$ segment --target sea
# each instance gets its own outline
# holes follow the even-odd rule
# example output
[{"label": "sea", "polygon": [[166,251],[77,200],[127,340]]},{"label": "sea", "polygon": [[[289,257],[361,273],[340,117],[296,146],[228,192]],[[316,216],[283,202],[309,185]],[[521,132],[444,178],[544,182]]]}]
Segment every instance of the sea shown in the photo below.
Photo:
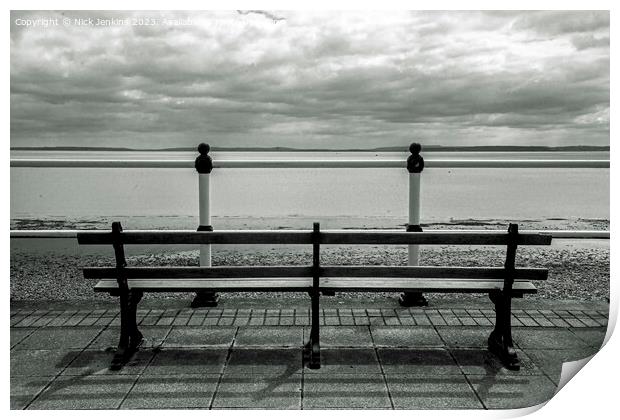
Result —
[{"label": "sea", "polygon": [[[211,175],[211,210],[214,228],[231,229],[256,228],[311,228],[311,221],[321,221],[324,228],[391,228],[405,225],[408,212],[408,174],[405,168],[305,169],[276,168],[262,169],[215,168]],[[126,229],[194,229],[198,224],[198,176],[194,169],[130,168],[32,168],[13,167],[10,172],[10,215],[12,228],[105,228],[113,220],[120,220]],[[542,223],[578,220],[608,222],[610,215],[610,169],[567,168],[488,169],[482,168],[428,168],[421,174],[421,223],[428,225],[492,225],[509,221],[538,221]],[[396,152],[212,152],[213,159],[406,159],[409,154]],[[11,151],[11,158],[114,159],[195,159],[196,152],[158,152]],[[609,159],[609,152],[427,152],[422,155],[428,159]]]}]

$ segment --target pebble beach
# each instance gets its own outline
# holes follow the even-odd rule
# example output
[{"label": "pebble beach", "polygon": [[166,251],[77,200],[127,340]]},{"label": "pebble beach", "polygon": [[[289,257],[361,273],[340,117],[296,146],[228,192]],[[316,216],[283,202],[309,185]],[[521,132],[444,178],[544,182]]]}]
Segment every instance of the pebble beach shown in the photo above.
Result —
[{"label": "pebble beach", "polygon": [[[528,295],[525,299],[542,299],[605,300],[609,298],[610,258],[608,246],[581,246],[567,241],[566,246],[536,247],[519,247],[517,254],[517,266],[545,267],[549,268],[549,280],[537,282],[538,294]],[[85,280],[82,275],[81,266],[113,265],[113,257],[109,255],[78,255],[42,254],[35,257],[25,251],[11,251],[11,301],[81,301],[114,299],[105,294],[93,292],[95,281]],[[311,251],[307,249],[270,248],[249,250],[214,250],[212,265],[310,265],[312,260]],[[506,249],[499,247],[422,247],[420,258],[420,265],[503,266]],[[366,246],[362,247],[325,247],[322,251],[322,264],[337,265],[407,265],[407,247]],[[135,254],[127,258],[129,266],[153,265],[198,266],[199,256],[198,250]],[[184,295],[176,293],[151,295],[147,293],[145,299],[179,298]],[[394,293],[373,293],[366,296],[387,297]],[[244,297],[261,297],[262,293],[243,293]],[[433,299],[459,296],[438,293]]]}]

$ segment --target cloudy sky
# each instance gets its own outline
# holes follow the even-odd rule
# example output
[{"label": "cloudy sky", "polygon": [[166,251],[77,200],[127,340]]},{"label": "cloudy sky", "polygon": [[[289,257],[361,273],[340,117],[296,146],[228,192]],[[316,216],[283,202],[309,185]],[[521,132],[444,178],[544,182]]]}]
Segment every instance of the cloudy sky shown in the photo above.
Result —
[{"label": "cloudy sky", "polygon": [[[609,145],[609,13],[603,12],[348,12],[233,11],[223,12],[144,13],[116,12],[15,12],[11,14],[11,146],[114,146],[144,148],[192,146],[203,140],[221,146],[364,147],[405,145],[414,140],[426,144],[461,145]],[[92,19],[78,26],[75,18]],[[107,25],[98,25],[97,19],[106,19]]]}]

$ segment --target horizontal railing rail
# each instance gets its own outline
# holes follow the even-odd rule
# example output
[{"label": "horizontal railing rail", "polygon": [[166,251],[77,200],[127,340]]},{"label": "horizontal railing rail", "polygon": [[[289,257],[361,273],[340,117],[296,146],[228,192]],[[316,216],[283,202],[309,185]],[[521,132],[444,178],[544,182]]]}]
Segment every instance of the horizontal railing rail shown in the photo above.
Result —
[{"label": "horizontal railing rail", "polygon": [[[402,168],[408,167],[405,159],[374,159],[346,160],[324,159],[286,160],[222,160],[214,159],[212,168]],[[547,159],[425,159],[425,166],[432,168],[610,168],[610,160],[575,160],[567,159],[561,160]],[[35,159],[15,158],[10,161],[10,167],[84,168],[177,168],[194,169],[194,160],[157,160],[127,159]]]},{"label": "horizontal railing rail", "polygon": [[[110,230],[18,230],[10,230],[10,237],[16,239],[60,239],[65,238],[72,239],[76,239],[79,233],[83,234],[87,232],[100,235],[110,235]],[[565,238],[566,239],[610,239],[610,230],[521,230],[520,234],[544,234],[552,236],[555,239]],[[292,238],[299,234],[303,235],[303,243],[307,243],[305,236],[309,234],[309,231],[303,231],[283,230],[276,233],[292,234],[288,238]],[[342,230],[322,230],[322,234],[330,235],[334,233],[348,234],[358,232],[367,232],[364,231],[344,229]],[[456,229],[448,230],[425,230],[425,233],[458,234],[465,231]],[[485,234],[492,233],[505,235],[505,231],[501,230],[467,230],[466,232],[477,234],[483,233]],[[392,230],[372,230],[372,232],[387,233],[402,233],[402,231]],[[192,234],[197,231],[192,230],[179,230],[174,232]],[[233,231],[242,234],[245,232],[258,232],[256,231]],[[214,233],[227,232],[225,231],[217,231]],[[132,232],[130,229],[124,232]],[[173,231],[159,231],[162,232],[171,232]]]}]

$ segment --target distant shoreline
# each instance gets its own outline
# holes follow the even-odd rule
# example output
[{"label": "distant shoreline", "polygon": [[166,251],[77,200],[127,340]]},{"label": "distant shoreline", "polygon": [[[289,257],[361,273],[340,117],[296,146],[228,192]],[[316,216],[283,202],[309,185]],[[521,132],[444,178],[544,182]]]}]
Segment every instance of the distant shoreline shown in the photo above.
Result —
[{"label": "distant shoreline", "polygon": [[[585,145],[571,146],[558,146],[554,147],[548,146],[451,146],[430,145],[422,147],[425,152],[563,152],[572,151],[577,152],[610,151],[610,146],[589,146]],[[270,147],[226,147],[212,146],[211,150],[215,152],[223,151],[228,152],[348,152],[408,152],[408,146],[390,146],[364,149],[356,148],[339,149],[319,148]],[[11,147],[10,151],[88,151],[131,152],[196,152],[196,147],[153,148],[139,149],[135,148],[113,147],[89,147],[67,146],[40,146],[36,147]]]},{"label": "distant shoreline", "polygon": [[[298,216],[289,215],[276,217],[237,217],[213,216],[213,225],[218,229],[308,229],[312,221],[318,221],[329,228],[348,229],[404,229],[406,224],[402,217],[363,217],[327,216],[322,217]],[[19,230],[108,229],[113,221],[122,221],[125,228],[134,229],[192,229],[198,222],[195,216],[160,216],[146,217],[123,215],[116,216],[75,218],[55,217],[14,217],[10,219],[10,229]],[[426,219],[420,225],[425,229],[484,229],[501,230],[506,229],[509,223],[518,223],[520,228],[526,230],[609,230],[610,220],[606,218],[567,218],[554,217],[534,219],[462,219],[452,218],[448,220]]]}]

